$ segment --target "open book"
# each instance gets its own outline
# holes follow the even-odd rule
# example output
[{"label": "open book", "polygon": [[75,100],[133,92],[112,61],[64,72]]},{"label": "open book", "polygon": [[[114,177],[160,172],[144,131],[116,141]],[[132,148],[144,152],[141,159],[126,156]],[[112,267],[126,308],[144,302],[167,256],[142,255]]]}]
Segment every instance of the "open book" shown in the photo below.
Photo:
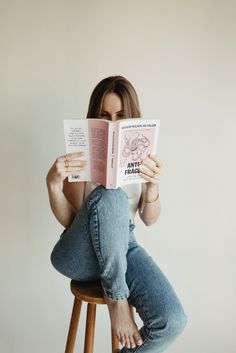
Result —
[{"label": "open book", "polygon": [[153,119],[134,118],[130,119],[121,119],[113,122],[105,119],[84,119],[64,120],[64,128],[66,149],[66,153],[81,151],[85,153],[81,159],[88,162],[85,170],[78,175],[69,177],[69,181],[91,181],[102,185],[108,189],[115,189],[123,185],[128,184],[142,182],[146,182],[146,180],[138,175],[139,171],[139,167],[144,159],[150,154],[156,154],[157,145],[160,123],[160,119]]}]

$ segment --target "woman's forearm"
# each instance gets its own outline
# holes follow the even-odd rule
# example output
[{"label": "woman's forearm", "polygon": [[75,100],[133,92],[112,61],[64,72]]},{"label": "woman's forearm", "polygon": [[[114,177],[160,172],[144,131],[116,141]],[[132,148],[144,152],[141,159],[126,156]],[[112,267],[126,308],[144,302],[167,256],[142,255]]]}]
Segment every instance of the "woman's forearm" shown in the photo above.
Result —
[{"label": "woman's forearm", "polygon": [[50,205],[53,213],[58,221],[66,228],[68,228],[72,221],[74,217],[76,212],[72,206],[67,200],[62,190],[62,186],[59,185],[61,184],[49,184],[47,181],[47,186],[48,190]]},{"label": "woman's forearm", "polygon": [[156,222],[156,221],[159,217],[161,209],[160,199],[159,194],[159,189],[158,185],[153,185],[155,186],[146,189],[145,195],[143,198],[141,206],[139,213],[142,220],[147,226],[151,225]]},{"label": "woman's forearm", "polygon": [[150,225],[156,222],[160,214],[161,209],[159,195],[159,180],[161,173],[162,163],[158,157],[154,154],[150,154],[145,160],[143,160],[141,165],[139,169],[139,174],[142,178],[146,179],[147,183],[143,185],[141,199],[141,204],[139,209],[139,213],[140,217],[146,225]]},{"label": "woman's forearm", "polygon": [[66,228],[68,228],[72,221],[76,213],[76,211],[72,205],[68,201],[64,194],[63,189],[64,182],[66,178],[70,176],[75,175],[84,170],[87,162],[79,158],[84,156],[84,152],[73,152],[57,158],[51,167],[46,177],[46,180],[51,208],[55,216],[60,223]]}]

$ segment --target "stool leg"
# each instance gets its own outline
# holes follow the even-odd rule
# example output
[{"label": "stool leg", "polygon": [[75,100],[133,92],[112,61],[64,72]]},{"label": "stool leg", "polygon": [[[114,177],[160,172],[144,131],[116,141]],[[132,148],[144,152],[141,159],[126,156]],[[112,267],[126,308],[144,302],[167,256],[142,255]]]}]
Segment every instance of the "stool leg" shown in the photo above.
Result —
[{"label": "stool leg", "polygon": [[82,301],[76,298],[75,298],[72,312],[69,330],[67,340],[66,346],[65,353],[73,353],[77,330],[80,316]]},{"label": "stool leg", "polygon": [[95,327],[96,309],[96,304],[90,303],[88,303],[87,306],[86,326],[85,338],[84,349],[84,353],[92,353],[93,351],[94,337]]}]

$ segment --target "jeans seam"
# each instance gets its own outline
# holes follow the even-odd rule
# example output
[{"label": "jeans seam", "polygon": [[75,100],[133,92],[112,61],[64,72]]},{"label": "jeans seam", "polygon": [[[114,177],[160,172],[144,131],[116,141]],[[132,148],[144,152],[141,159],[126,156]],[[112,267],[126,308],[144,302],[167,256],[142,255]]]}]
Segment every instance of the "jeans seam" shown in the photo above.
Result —
[{"label": "jeans seam", "polygon": [[[110,271],[105,270],[105,263],[102,254],[101,250],[101,246],[99,236],[99,225],[98,206],[98,202],[99,202],[101,198],[100,196],[98,200],[92,200],[94,199],[89,200],[88,204],[87,205],[89,209],[90,207],[90,221],[92,220],[93,224],[93,228],[94,236],[91,236],[91,228],[90,230],[90,234],[91,238],[97,258],[99,262],[101,272],[106,276],[106,281],[110,282],[111,280]],[[103,288],[104,291],[107,297],[109,297],[115,300],[119,300],[128,299],[129,295],[129,291],[127,290],[123,293],[114,293],[108,289]],[[127,245],[127,253],[128,251],[128,243]],[[101,277],[101,284],[103,282]]]},{"label": "jeans seam", "polygon": [[94,233],[95,237],[91,237],[94,245],[95,251],[99,261],[100,265],[104,268],[104,260],[102,256],[99,240],[98,232],[99,228],[99,220],[97,212],[97,206],[95,202],[93,201],[91,201],[92,206],[91,209],[91,213],[90,217],[94,218],[93,219],[94,229],[95,232]]}]

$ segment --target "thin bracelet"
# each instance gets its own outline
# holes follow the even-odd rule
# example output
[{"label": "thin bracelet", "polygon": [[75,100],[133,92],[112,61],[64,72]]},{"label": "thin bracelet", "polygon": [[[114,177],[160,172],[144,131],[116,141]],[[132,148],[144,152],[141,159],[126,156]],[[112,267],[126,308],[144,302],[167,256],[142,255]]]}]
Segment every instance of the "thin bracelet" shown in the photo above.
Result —
[{"label": "thin bracelet", "polygon": [[159,197],[159,193],[157,197],[155,200],[150,201],[144,200],[145,203],[153,203],[157,201]]}]

